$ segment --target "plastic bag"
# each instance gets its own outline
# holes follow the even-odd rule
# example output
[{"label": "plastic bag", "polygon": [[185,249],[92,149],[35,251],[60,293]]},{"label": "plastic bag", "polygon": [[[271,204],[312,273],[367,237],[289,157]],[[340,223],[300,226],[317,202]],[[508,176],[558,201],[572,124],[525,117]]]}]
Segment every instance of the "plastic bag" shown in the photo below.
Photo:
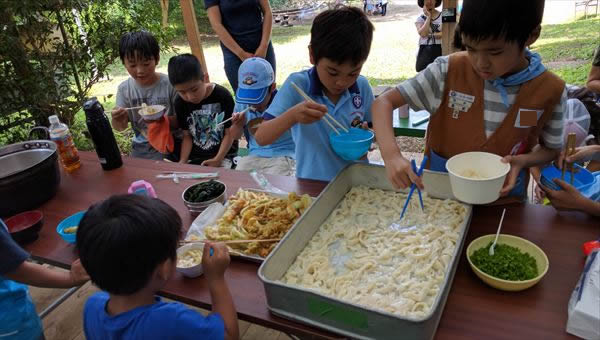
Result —
[{"label": "plastic bag", "polygon": [[568,306],[568,318],[566,330],[569,333],[585,339],[600,339],[600,249],[595,249],[587,258],[583,272],[571,296]]}]

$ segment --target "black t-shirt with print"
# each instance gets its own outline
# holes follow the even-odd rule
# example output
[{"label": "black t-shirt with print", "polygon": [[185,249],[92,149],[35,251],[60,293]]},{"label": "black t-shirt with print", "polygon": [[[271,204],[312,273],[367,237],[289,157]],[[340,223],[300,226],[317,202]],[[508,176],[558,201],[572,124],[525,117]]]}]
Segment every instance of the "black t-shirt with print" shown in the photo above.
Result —
[{"label": "black t-shirt with print", "polygon": [[[193,140],[193,144],[189,159],[193,163],[198,164],[203,161],[215,157],[218,153],[226,129],[231,127],[231,120],[221,125],[216,126],[221,122],[231,117],[233,112],[234,104],[233,98],[227,89],[215,83],[215,86],[211,94],[198,104],[187,102],[178,96],[175,100],[174,105],[179,126],[184,130],[189,130]],[[231,159],[236,156],[238,148],[238,142],[236,139],[225,157]]]}]

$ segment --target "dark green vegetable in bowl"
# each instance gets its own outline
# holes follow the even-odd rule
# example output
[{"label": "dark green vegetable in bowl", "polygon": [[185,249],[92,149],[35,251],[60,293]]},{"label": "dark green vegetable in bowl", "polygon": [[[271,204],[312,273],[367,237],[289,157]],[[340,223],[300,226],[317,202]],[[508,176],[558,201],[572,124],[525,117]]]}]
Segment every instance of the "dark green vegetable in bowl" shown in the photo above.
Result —
[{"label": "dark green vegetable in bowl", "polygon": [[538,270],[536,260],[530,255],[521,251],[520,249],[507,245],[497,243],[494,249],[494,256],[489,256],[489,249],[492,244],[492,241],[486,246],[474,251],[470,259],[475,266],[485,273],[494,277],[506,280],[515,281],[522,281],[532,279],[538,276]]},{"label": "dark green vegetable in bowl", "polygon": [[214,180],[209,181],[200,183],[188,189],[184,195],[184,199],[189,202],[195,203],[208,201],[216,198],[224,192],[225,188],[223,184],[219,182]]}]

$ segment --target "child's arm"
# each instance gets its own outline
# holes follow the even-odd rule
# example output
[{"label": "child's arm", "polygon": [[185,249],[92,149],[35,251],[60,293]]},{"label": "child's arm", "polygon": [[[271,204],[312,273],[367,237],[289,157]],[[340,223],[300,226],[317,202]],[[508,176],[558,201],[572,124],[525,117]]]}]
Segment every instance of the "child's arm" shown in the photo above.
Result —
[{"label": "child's arm", "polygon": [[308,124],[318,121],[324,116],[327,111],[327,107],[321,104],[305,101],[303,101],[290,108],[281,115],[273,119],[262,122],[256,132],[254,137],[259,145],[269,145],[275,141],[284,133],[297,123]]},{"label": "child's arm", "polygon": [[392,114],[394,109],[406,104],[405,100],[401,94],[397,89],[393,89],[382,94],[375,101],[371,109],[373,117],[373,125],[381,152],[382,157],[384,161],[388,178],[395,187],[400,188],[405,188],[409,186],[413,183],[416,183],[418,187],[422,189],[423,185],[421,180],[412,170],[410,162],[404,157],[396,141],[393,129],[393,118]]},{"label": "child's arm", "polygon": [[225,129],[225,133],[220,145],[217,155],[210,159],[204,161],[200,164],[204,166],[220,167],[223,160],[227,154],[231,147],[234,141],[233,134],[230,127]]},{"label": "child's arm", "polygon": [[72,263],[71,270],[68,272],[54,270],[32,262],[24,262],[13,271],[3,275],[12,280],[22,283],[38,287],[51,288],[68,288],[81,285],[82,284],[89,280],[89,277],[78,259]]},{"label": "child's arm", "polygon": [[[239,333],[237,315],[231,294],[224,276],[225,271],[228,266],[230,261],[229,252],[226,246],[222,243],[206,243],[204,247],[202,263],[205,273],[205,277],[208,284],[213,307],[212,311],[220,315],[224,321],[225,331],[225,339],[239,339]],[[214,254],[210,255],[211,247]]]},{"label": "child's arm", "polygon": [[515,186],[519,173],[523,168],[529,168],[533,166],[537,166],[549,163],[553,160],[557,158],[560,153],[560,149],[550,149],[540,145],[537,145],[530,153],[513,156],[505,156],[501,161],[505,163],[510,163],[511,167],[510,171],[505,182],[505,184],[500,193],[503,196],[507,195]]},{"label": "child's arm", "polygon": [[582,211],[595,216],[600,216],[600,202],[596,202],[585,197],[574,187],[559,179],[554,179],[554,182],[563,190],[553,190],[546,187],[543,187],[552,205],[558,210],[575,210]]},{"label": "child's arm", "polygon": [[192,148],[193,141],[191,136],[189,130],[183,130],[183,137],[180,154],[180,158],[179,163],[187,164]]},{"label": "child's arm", "polygon": [[[592,67],[588,76],[586,87],[590,90],[597,93],[600,93],[600,66],[592,66]],[[597,54],[600,54],[600,46],[597,51]],[[600,61],[600,56],[596,56],[597,57]]]}]

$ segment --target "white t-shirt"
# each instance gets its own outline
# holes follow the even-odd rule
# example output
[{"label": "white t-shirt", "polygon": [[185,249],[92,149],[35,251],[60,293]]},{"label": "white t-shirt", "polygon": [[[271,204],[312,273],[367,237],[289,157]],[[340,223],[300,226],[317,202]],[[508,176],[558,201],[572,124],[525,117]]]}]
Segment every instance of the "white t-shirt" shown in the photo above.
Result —
[{"label": "white t-shirt", "polygon": [[[439,14],[431,23],[432,28],[431,33],[438,33],[442,31],[442,16],[440,12]],[[433,39],[429,36],[424,38],[420,36],[419,43],[421,45],[442,44],[441,39]],[[417,18],[415,23],[422,25],[426,22],[427,18],[424,14],[420,14]]]}]

